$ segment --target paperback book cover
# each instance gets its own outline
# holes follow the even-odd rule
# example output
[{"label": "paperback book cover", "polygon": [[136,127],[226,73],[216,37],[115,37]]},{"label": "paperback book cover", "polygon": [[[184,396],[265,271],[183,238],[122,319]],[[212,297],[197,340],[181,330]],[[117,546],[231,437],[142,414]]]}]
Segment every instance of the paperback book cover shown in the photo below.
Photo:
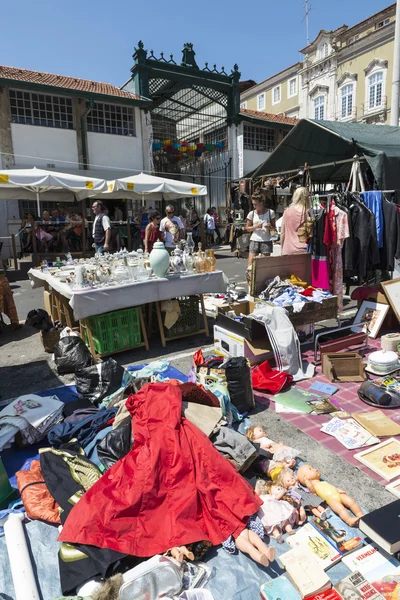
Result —
[{"label": "paperback book cover", "polygon": [[344,564],[353,572],[359,571],[364,576],[368,582],[372,583],[380,581],[385,577],[399,574],[399,563],[393,558],[388,559],[384,555],[375,545],[369,544],[342,558]]},{"label": "paperback book cover", "polygon": [[289,581],[285,575],[282,575],[262,585],[260,589],[260,595],[263,600],[301,600],[301,597],[290,581]]},{"label": "paperback book cover", "polygon": [[311,523],[342,555],[346,555],[363,545],[363,539],[360,537],[358,528],[353,528],[344,523],[338,516],[333,515],[327,520],[323,520],[318,517],[311,519]]},{"label": "paperback book cover", "polygon": [[351,416],[363,427],[374,436],[379,438],[390,437],[400,435],[400,425],[387,416],[380,410],[363,413],[356,413]]},{"label": "paperback book cover", "polygon": [[371,600],[385,600],[383,596],[369,583],[359,571],[356,571],[333,586],[344,600],[350,599]]},{"label": "paperback book cover", "polygon": [[320,593],[319,593],[308,598],[308,600],[342,600],[342,598],[334,588],[331,589]]},{"label": "paperback book cover", "polygon": [[289,546],[293,549],[297,549],[302,552],[310,552],[321,567],[325,570],[329,568],[341,560],[342,555],[333,544],[316,529],[311,523],[307,523],[297,530],[295,534],[286,540]]},{"label": "paperback book cover", "polygon": [[335,400],[328,398],[315,399],[306,401],[309,406],[311,406],[313,413],[318,414],[327,414],[336,412],[341,410],[340,406]]},{"label": "paperback book cover", "polygon": [[305,414],[311,413],[313,408],[306,402],[312,400],[318,400],[323,397],[318,394],[303,390],[295,386],[287,391],[276,394],[270,399],[279,404],[284,405],[288,407],[293,408]]},{"label": "paperback book cover", "polygon": [[332,420],[321,427],[321,431],[334,437],[348,449],[355,449],[379,443],[379,439],[373,436],[353,419],[349,419],[345,421],[334,417]]},{"label": "paperback book cover", "polygon": [[[331,581],[314,557],[309,551],[303,552],[297,549],[293,549],[277,557],[285,568],[292,582],[300,594],[301,598],[309,598],[318,595],[332,587]],[[283,598],[280,600],[287,600]]]}]

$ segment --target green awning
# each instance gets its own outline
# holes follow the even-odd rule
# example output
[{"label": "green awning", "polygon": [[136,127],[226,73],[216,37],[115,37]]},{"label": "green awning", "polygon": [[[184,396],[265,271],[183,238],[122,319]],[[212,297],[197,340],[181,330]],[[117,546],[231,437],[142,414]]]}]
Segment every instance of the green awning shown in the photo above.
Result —
[{"label": "green awning", "polygon": [[[377,125],[323,121],[315,121],[307,119],[303,119],[293,128],[263,164],[246,176],[254,178],[279,174],[296,171],[306,163],[311,167],[316,167],[311,170],[311,179],[320,182],[347,182],[350,174],[353,155],[358,155],[365,158],[361,163],[363,170],[370,166],[380,189],[400,189],[400,127]],[[339,160],[348,162],[339,164]]]}]

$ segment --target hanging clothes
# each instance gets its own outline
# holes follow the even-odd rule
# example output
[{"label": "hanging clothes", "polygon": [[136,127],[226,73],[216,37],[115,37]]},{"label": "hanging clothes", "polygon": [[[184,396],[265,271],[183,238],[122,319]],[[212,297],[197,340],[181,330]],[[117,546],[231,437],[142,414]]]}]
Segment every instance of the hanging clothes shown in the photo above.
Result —
[{"label": "hanging clothes", "polygon": [[[369,209],[359,201],[354,201],[350,207],[351,222],[353,237],[352,270],[345,270],[345,277],[350,277],[357,276],[360,280],[365,278],[369,271],[380,266],[380,258],[377,238],[375,217]],[[346,267],[348,266],[346,260]]]},{"label": "hanging clothes", "polygon": [[384,222],[383,218],[382,195],[382,191],[368,191],[360,194],[361,198],[365,203],[367,207],[372,212],[375,217],[375,221],[377,236],[378,248],[383,248],[384,244]]},{"label": "hanging clothes", "polygon": [[384,232],[385,232],[382,250],[381,251],[381,268],[389,271],[393,271],[395,266],[395,258],[400,257],[400,213],[396,204],[391,201],[391,194],[387,194],[383,193],[382,208],[383,214]]},{"label": "hanging clothes", "polygon": [[335,202],[331,201],[328,210],[324,236],[324,240],[327,245],[330,291],[338,297],[338,308],[340,312],[343,308],[343,262],[342,251],[344,240],[350,236],[347,213],[336,206]]},{"label": "hanging clothes", "polygon": [[313,234],[311,242],[312,262],[312,286],[318,288],[329,290],[329,279],[327,257],[327,248],[324,242],[324,234],[325,230],[326,214],[325,210],[323,208],[319,209],[311,209],[311,215],[314,220],[313,227]]},{"label": "hanging clothes", "polygon": [[178,387],[167,383],[152,383],[127,399],[127,407],[133,418],[132,424],[135,440],[133,449],[105,473],[85,494],[71,511],[58,540],[96,546],[143,557],[165,552],[172,547],[202,540],[209,540],[215,545],[224,542],[231,534],[236,538],[246,526],[249,517],[258,511],[261,501],[249,484],[238,474],[236,470],[214,447],[210,441],[198,428],[181,416],[182,394]]}]

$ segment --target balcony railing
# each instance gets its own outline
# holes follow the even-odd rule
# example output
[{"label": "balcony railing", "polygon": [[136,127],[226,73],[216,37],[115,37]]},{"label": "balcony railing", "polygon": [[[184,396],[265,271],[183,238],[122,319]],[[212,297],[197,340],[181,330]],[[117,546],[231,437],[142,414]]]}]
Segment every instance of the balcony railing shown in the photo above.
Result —
[{"label": "balcony railing", "polygon": [[385,111],[387,108],[387,98],[386,96],[382,96],[379,103],[375,101],[373,102],[369,101],[363,104],[362,107],[362,112],[363,116],[367,116]]}]

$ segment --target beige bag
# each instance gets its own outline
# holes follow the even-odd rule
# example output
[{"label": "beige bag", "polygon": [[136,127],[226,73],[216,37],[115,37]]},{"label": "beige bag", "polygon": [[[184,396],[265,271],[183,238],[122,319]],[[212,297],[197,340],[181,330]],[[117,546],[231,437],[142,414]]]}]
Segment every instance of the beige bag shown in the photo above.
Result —
[{"label": "beige bag", "polygon": [[298,238],[301,243],[307,243],[312,236],[313,230],[313,220],[308,213],[304,209],[302,222],[297,231]]}]

